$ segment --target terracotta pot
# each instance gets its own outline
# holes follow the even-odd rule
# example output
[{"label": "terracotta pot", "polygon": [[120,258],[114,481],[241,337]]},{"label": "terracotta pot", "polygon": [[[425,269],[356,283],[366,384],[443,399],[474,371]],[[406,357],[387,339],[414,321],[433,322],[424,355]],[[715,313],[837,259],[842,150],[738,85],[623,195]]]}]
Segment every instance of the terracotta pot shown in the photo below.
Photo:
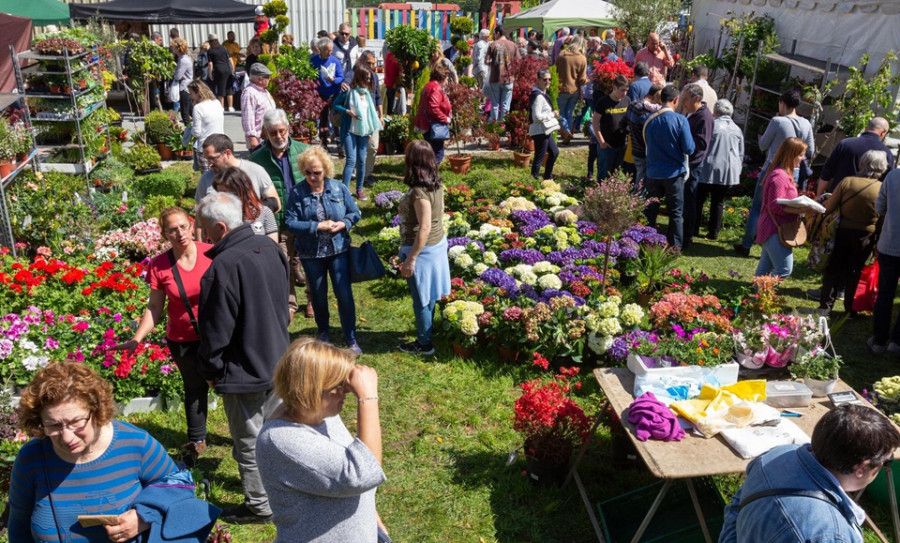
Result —
[{"label": "terracotta pot", "polygon": [[487,144],[487,150],[491,151],[495,151],[500,149],[500,144],[499,140],[495,141],[488,141]]},{"label": "terracotta pot", "polygon": [[11,159],[0,159],[0,178],[5,178],[11,174],[13,167],[12,162],[11,164]]},{"label": "terracotta pot", "polygon": [[168,145],[160,143],[161,144],[157,144],[157,149],[160,155],[162,161],[170,161],[174,159],[174,152],[172,148]]},{"label": "terracotta pot", "polygon": [[471,358],[474,352],[474,346],[465,347],[454,341],[452,344],[452,348],[455,355],[461,358]]},{"label": "terracotta pot", "polygon": [[61,90],[61,86],[59,85],[50,85],[49,88],[50,93],[57,94],[59,94]]},{"label": "terracotta pot", "polygon": [[528,168],[531,160],[532,154],[530,153],[523,153],[516,151],[514,153],[514,163],[516,167],[523,168]]},{"label": "terracotta pot", "polygon": [[653,297],[653,293],[648,293],[639,291],[637,294],[637,302],[641,307],[645,308],[649,308]]},{"label": "terracotta pot", "polygon": [[17,153],[15,159],[17,163],[22,163],[26,161],[28,157],[28,153],[22,152],[24,153]]},{"label": "terracotta pot", "polygon": [[498,357],[501,361],[510,362],[517,362],[521,355],[521,351],[514,349],[506,348],[498,344],[497,349]]},{"label": "terracotta pot", "polygon": [[532,138],[530,137],[526,137],[523,147],[525,151],[531,152],[535,151],[534,150],[534,142]]},{"label": "terracotta pot", "polygon": [[448,157],[452,172],[459,174],[464,174],[468,173],[472,159],[472,155],[452,155]]},{"label": "terracotta pot", "polygon": [[191,149],[186,149],[182,151],[182,155],[181,156],[183,160],[188,161],[192,160],[193,158],[193,150]]}]

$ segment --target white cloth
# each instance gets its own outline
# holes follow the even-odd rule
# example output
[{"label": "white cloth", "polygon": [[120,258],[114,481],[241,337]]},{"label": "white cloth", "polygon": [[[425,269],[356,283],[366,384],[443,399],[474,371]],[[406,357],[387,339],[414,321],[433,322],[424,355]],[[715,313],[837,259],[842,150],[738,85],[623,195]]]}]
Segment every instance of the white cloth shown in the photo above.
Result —
[{"label": "white cloth", "polygon": [[213,99],[193,104],[192,117],[193,121],[191,129],[195,139],[194,148],[201,151],[203,141],[212,134],[224,134],[224,109],[217,99]]}]

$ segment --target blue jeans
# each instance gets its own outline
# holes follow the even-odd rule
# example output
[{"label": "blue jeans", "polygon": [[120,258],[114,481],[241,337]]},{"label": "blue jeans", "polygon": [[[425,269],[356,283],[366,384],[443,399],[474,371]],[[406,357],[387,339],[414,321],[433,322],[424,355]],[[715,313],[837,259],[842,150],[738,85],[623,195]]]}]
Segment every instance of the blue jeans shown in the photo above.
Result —
[{"label": "blue jeans", "polygon": [[558,107],[560,114],[560,123],[563,130],[571,132],[573,129],[573,115],[581,94],[577,93],[559,93],[557,100]]},{"label": "blue jeans", "polygon": [[764,175],[765,172],[761,171],[754,191],[752,203],[745,228],[745,232],[741,244],[745,248],[750,249],[753,245],[755,241],[757,227],[762,205],[762,200],[764,191],[763,187]]},{"label": "blue jeans", "polygon": [[432,140],[426,138],[426,140],[430,145],[435,155],[435,160],[438,167],[442,162],[444,156],[444,152],[445,140]]},{"label": "blue jeans", "polygon": [[617,148],[613,147],[605,148],[601,148],[597,142],[597,181],[601,182],[607,178],[612,172],[623,165],[626,151],[626,147]]},{"label": "blue jeans", "polygon": [[[900,343],[900,320],[897,321],[889,335],[893,304],[898,282],[900,278],[900,257],[879,253],[878,258],[879,269],[878,284],[878,293],[873,312],[873,328],[874,344],[885,346],[889,342]],[[846,297],[850,297],[854,294],[849,291],[844,292]]]},{"label": "blue jeans", "polygon": [[[677,177],[666,179],[647,179],[647,197],[652,198],[658,198],[665,196],[669,219],[667,239],[669,245],[680,249],[683,244],[683,225],[684,187],[686,176],[683,174]],[[647,205],[644,211],[650,225],[655,228],[660,205],[659,201]]]},{"label": "blue jeans", "polygon": [[634,179],[634,193],[645,197],[647,192],[645,174],[646,176],[646,158],[637,157],[633,157],[636,173]]},{"label": "blue jeans", "polygon": [[784,246],[781,242],[777,232],[761,243],[762,251],[760,261],[754,275],[756,276],[767,275],[775,275],[785,278],[789,277],[792,271],[793,263],[793,259],[792,248]]},{"label": "blue jeans", "polygon": [[330,257],[322,258],[301,259],[309,288],[309,295],[315,314],[315,321],[320,334],[329,332],[329,309],[326,278],[330,273],[332,286],[337,301],[340,320],[345,339],[348,345],[356,341],[355,330],[356,321],[355,304],[352,291],[349,269],[349,251],[341,253]]},{"label": "blue jeans", "polygon": [[343,171],[343,182],[348,188],[352,190],[350,184],[353,171],[356,167],[356,178],[357,190],[362,190],[365,178],[364,172],[365,168],[369,136],[362,136],[351,134],[348,129],[347,133],[342,135],[342,141],[346,156],[346,162]]},{"label": "blue jeans", "polygon": [[426,346],[431,345],[432,341],[433,325],[433,318],[436,301],[434,300],[424,307],[421,303],[419,293],[414,277],[409,277],[407,281],[413,301],[413,308],[415,319],[417,334],[417,342],[421,345]]},{"label": "blue jeans", "polygon": [[488,87],[489,89],[489,96],[491,103],[491,109],[489,119],[491,121],[503,120],[508,113],[511,105],[513,84],[494,83],[490,83]]}]

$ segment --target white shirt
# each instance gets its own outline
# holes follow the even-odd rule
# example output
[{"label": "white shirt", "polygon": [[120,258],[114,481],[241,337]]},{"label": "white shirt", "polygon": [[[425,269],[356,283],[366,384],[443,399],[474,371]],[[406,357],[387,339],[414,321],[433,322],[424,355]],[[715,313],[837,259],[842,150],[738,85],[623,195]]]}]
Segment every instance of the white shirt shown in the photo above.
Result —
[{"label": "white shirt", "polygon": [[217,99],[213,99],[194,104],[192,115],[193,120],[192,129],[192,133],[195,139],[194,148],[198,150],[202,149],[202,142],[209,136],[213,134],[224,134],[224,109]]}]

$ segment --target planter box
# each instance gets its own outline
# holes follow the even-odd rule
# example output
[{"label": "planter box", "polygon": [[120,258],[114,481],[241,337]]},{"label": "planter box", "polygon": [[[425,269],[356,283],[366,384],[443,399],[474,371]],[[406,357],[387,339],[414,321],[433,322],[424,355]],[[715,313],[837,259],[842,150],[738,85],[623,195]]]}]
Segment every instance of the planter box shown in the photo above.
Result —
[{"label": "planter box", "polygon": [[119,414],[123,416],[129,415],[135,413],[142,413],[162,410],[165,402],[158,396],[153,397],[143,397],[135,398],[126,404],[117,404],[119,410]]},{"label": "planter box", "polygon": [[[641,358],[633,353],[628,353],[627,366],[635,375],[635,396],[639,396],[639,391],[645,391],[649,388],[656,392],[658,388],[667,389],[670,384],[675,383],[682,384],[691,382],[690,389],[696,388],[698,395],[701,384],[708,383],[715,386],[722,386],[737,383],[740,365],[734,362],[711,367],[695,366],[648,367]],[[666,403],[663,398],[658,398]],[[659,384],[664,384],[660,388]]]}]

